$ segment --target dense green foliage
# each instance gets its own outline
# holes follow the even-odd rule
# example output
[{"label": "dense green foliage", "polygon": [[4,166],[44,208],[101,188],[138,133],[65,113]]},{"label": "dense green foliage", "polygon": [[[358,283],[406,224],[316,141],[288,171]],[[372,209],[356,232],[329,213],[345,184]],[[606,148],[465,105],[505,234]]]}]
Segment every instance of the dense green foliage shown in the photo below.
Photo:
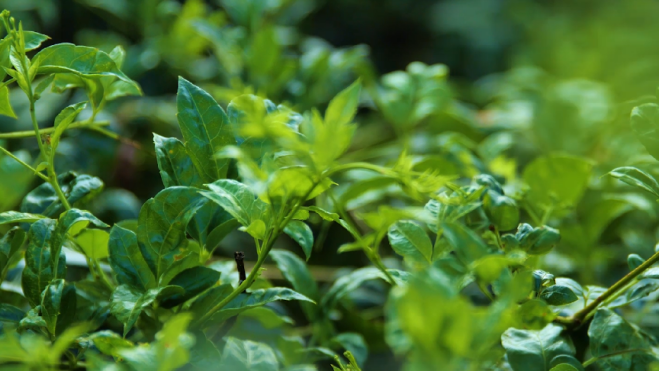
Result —
[{"label": "dense green foliage", "polygon": [[[595,69],[570,76],[559,59],[515,68],[465,88],[452,85],[446,65],[411,62],[406,69],[378,76],[363,46],[337,49],[320,40],[292,34],[313,6],[311,1],[222,0],[218,9],[197,0],[139,2],[140,12],[127,2],[97,2],[93,5],[121,22],[142,28],[132,48],[141,54],[137,63],[122,46],[64,44],[26,28],[6,10],[2,14],[4,37],[0,42],[0,115],[14,119],[0,134],[0,369],[23,370],[66,369],[113,370],[369,370],[616,371],[659,370],[657,300],[659,293],[657,218],[659,191],[659,100],[647,95],[644,69],[629,65],[629,85]],[[107,153],[152,157],[160,188],[143,203],[126,189],[105,188]],[[178,78],[176,99],[148,97],[133,76],[157,67],[161,58]],[[147,148],[119,134],[123,122],[148,115],[153,137]],[[610,5],[601,5],[585,23],[583,34],[612,18]],[[328,271],[324,260],[346,255],[351,267]],[[639,0],[637,9],[620,15],[631,19],[655,8]],[[594,64],[612,51],[584,48]],[[446,1],[442,6],[457,9],[475,1]],[[636,56],[647,65],[657,65],[651,52]],[[524,53],[530,61],[546,53],[530,48]],[[528,3],[513,2],[528,14],[535,14]],[[640,35],[637,48],[653,49]],[[576,45],[564,43],[568,60]]]}]

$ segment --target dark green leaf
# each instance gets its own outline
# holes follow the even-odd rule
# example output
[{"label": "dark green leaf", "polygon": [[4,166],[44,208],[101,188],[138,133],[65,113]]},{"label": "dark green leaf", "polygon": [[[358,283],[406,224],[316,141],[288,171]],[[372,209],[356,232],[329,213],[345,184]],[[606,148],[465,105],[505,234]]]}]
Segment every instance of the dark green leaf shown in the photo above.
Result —
[{"label": "dark green leaf", "polygon": [[[327,292],[322,298],[320,305],[323,310],[327,311],[331,310],[340,299],[349,293],[361,286],[365,281],[377,279],[386,279],[383,272],[378,269],[373,267],[368,267],[355,270],[352,272],[337,279]],[[393,270],[388,270],[389,274],[398,276],[397,271]],[[395,280],[398,277],[394,277]],[[404,281],[406,278],[402,278]]]},{"label": "dark green leaf", "polygon": [[547,226],[543,226],[538,228],[532,228],[529,224],[523,223],[518,226],[519,227],[515,236],[519,243],[518,247],[533,255],[546,253],[559,243],[561,237],[559,231],[553,228]]},{"label": "dark green leaf", "polygon": [[208,200],[199,194],[197,188],[177,187],[168,188],[160,192],[156,196],[145,203],[139,215],[137,237],[141,252],[157,280],[174,261],[176,255],[180,253],[178,249],[186,240],[186,227],[195,213]]},{"label": "dark green leaf", "polygon": [[563,328],[556,325],[550,324],[543,329],[535,331],[510,328],[502,335],[502,343],[507,355],[510,365],[514,371],[544,371],[548,370],[550,361],[555,357],[563,354],[570,355],[574,355],[575,351],[570,339],[563,334]]},{"label": "dark green leaf", "polygon": [[310,257],[312,252],[314,241],[313,233],[307,224],[301,221],[296,220],[292,220],[284,227],[284,232],[300,245],[305,255],[307,262]]},{"label": "dark green leaf", "polygon": [[56,226],[56,221],[51,219],[42,219],[32,224],[28,234],[29,243],[26,251],[25,260],[26,265],[23,271],[21,283],[25,295],[33,308],[41,302],[41,294],[50,282],[52,280],[56,278],[64,278],[65,272],[65,258],[63,254],[57,256],[57,265],[55,270],[53,270],[50,242]]},{"label": "dark green leaf", "polygon": [[60,313],[60,308],[62,301],[62,297],[64,286],[64,280],[60,279],[57,279],[52,281],[45,289],[42,295],[41,310],[42,316],[46,322],[48,330],[53,336],[56,334],[56,326],[58,317]]},{"label": "dark green leaf", "polygon": [[10,304],[0,303],[0,322],[10,322],[18,324],[23,317],[27,314],[22,310]]},{"label": "dark green leaf", "polygon": [[51,239],[50,244],[51,246],[53,265],[56,265],[56,260],[60,253],[62,246],[66,240],[69,230],[77,223],[82,223],[82,228],[84,228],[90,223],[98,227],[110,227],[101,221],[89,212],[84,210],[75,209],[71,209],[66,211],[61,215]]},{"label": "dark green leaf", "polygon": [[5,234],[0,240],[0,277],[4,277],[3,273],[8,269],[14,257],[14,255],[24,243],[27,234],[19,227],[14,227]]},{"label": "dark green leaf", "polygon": [[579,299],[575,294],[570,288],[566,286],[562,286],[557,284],[546,288],[541,292],[540,297],[545,300],[548,304],[553,305],[563,305],[571,303]]},{"label": "dark green leaf", "polygon": [[185,293],[177,294],[167,298],[160,303],[163,308],[171,308],[184,302],[194,297],[214,285],[219,280],[220,272],[214,270],[203,266],[197,266],[183,271],[173,278],[168,284],[182,287]]},{"label": "dark green leaf", "polygon": [[0,225],[4,224],[15,223],[31,223],[46,217],[41,215],[35,214],[24,213],[13,211],[7,211],[0,214]]},{"label": "dark green leaf", "polygon": [[161,289],[151,289],[145,292],[141,292],[130,286],[126,285],[119,285],[112,294],[110,311],[120,322],[124,323],[124,329],[123,336],[125,337],[137,320],[143,309],[155,301]]},{"label": "dark green leaf", "polygon": [[109,244],[109,260],[117,281],[119,284],[132,285],[140,288],[145,291],[158,286],[153,273],[149,268],[139,248],[136,234],[115,224],[111,230]]},{"label": "dark green leaf", "polygon": [[[308,269],[303,260],[302,260],[294,254],[288,251],[273,249],[269,255],[275,262],[284,277],[293,287],[299,293],[315,301],[319,300],[319,294],[317,285],[315,280]],[[315,320],[317,309],[315,305],[302,300],[301,305],[307,317],[310,321]]]},{"label": "dark green leaf", "polygon": [[487,216],[490,220],[499,230],[504,231],[510,230],[515,228],[519,222],[519,210],[514,199],[496,192],[492,190],[488,190],[484,196],[483,205],[484,210]]},{"label": "dark green leaf", "polygon": [[185,146],[195,167],[205,182],[209,183],[226,177],[229,159],[216,157],[215,154],[226,145],[235,144],[235,140],[228,124],[228,118],[224,111],[208,93],[180,77],[178,86],[177,99],[178,120],[185,142]]},{"label": "dark green leaf", "polygon": [[154,139],[156,155],[158,166],[163,183],[165,187],[178,186],[185,186],[202,187],[204,182],[199,175],[183,143],[179,140],[175,138],[167,138],[154,134]]},{"label": "dark green leaf", "polygon": [[[103,188],[103,182],[98,178],[87,175],[81,175],[71,172],[58,175],[58,181],[71,206],[75,207],[79,203],[81,204],[97,195]],[[45,182],[26,195],[20,207],[21,212],[44,215],[48,217],[56,217],[65,210],[50,183]]]},{"label": "dark green leaf", "polygon": [[444,222],[439,225],[444,231],[444,235],[450,244],[454,249],[459,258],[465,263],[470,263],[479,259],[487,254],[488,250],[487,246],[477,234],[461,224],[449,222]]},{"label": "dark green leaf", "polygon": [[[271,302],[279,300],[292,300],[307,301],[313,303],[313,301],[307,297],[288,288],[275,287],[273,288],[255,290],[252,292],[242,293],[228,303],[220,310],[212,315],[206,322],[204,326],[212,324],[217,324],[246,310],[264,305]],[[191,307],[193,311],[195,310]]]},{"label": "dark green leaf", "polygon": [[651,355],[651,345],[655,343],[650,337],[609,309],[598,309],[590,325],[588,332],[590,340],[590,350],[593,357],[605,357],[595,362],[603,371],[628,370],[637,369],[636,367],[656,361],[655,357]]}]

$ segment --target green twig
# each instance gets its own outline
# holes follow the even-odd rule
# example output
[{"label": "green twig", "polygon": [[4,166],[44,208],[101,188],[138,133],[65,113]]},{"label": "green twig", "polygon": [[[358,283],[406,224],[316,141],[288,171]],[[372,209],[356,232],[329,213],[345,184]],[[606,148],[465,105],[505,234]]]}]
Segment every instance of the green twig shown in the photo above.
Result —
[{"label": "green twig", "polygon": [[636,278],[658,261],[659,261],[659,251],[642,264],[623,277],[593,301],[582,309],[570,317],[559,317],[554,321],[569,326],[579,326],[589,317],[590,313],[595,311],[598,307],[608,299],[612,297],[622,290]]},{"label": "green twig", "polygon": [[[111,123],[108,121],[88,122],[86,119],[85,121],[81,121],[72,123],[67,129],[80,129],[84,128],[93,129],[96,127],[106,126]],[[28,131],[19,131],[7,133],[0,133],[0,139],[15,139],[33,137],[37,135],[33,129]],[[49,128],[40,129],[40,134],[49,134],[55,131],[54,126]]]},{"label": "green twig", "polygon": [[50,179],[38,171],[30,165],[24,162],[14,155],[9,151],[6,149],[2,147],[0,147],[0,151],[4,152],[5,154],[13,159],[25,167],[31,170],[37,176],[44,180],[45,181],[49,183]]},{"label": "green twig", "polygon": [[192,326],[196,327],[201,325],[213,315],[220,310],[240,294],[246,291],[251,286],[258,276],[261,267],[267,257],[277,238],[281,233],[287,224],[291,221],[295,214],[320,182],[315,182],[305,195],[299,199],[286,218],[274,228],[271,234],[266,239],[261,248],[261,252],[255,264],[246,279],[229,295],[212,308],[205,314],[193,322]]}]

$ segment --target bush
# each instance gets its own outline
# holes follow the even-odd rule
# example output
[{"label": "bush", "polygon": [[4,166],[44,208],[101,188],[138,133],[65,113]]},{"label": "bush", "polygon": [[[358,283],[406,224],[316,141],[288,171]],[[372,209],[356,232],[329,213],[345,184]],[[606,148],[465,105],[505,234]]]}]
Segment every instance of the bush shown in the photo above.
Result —
[{"label": "bush", "polygon": [[[656,300],[659,290],[659,252],[654,251],[659,183],[654,177],[659,150],[659,108],[654,97],[616,105],[617,97],[605,83],[581,79],[556,79],[537,68],[522,66],[478,82],[473,89],[481,105],[468,104],[449,81],[446,65],[411,62],[406,69],[377,76],[364,46],[336,49],[317,39],[284,40],[282,24],[294,24],[304,17],[304,2],[222,1],[224,12],[207,12],[204,2],[189,0],[178,10],[175,2],[163,2],[146,28],[141,63],[161,57],[172,71],[180,72],[175,102],[143,96],[142,87],[123,70],[129,59],[121,46],[109,49],[50,42],[47,35],[27,30],[5,10],[1,15],[6,35],[0,42],[0,115],[26,121],[32,129],[1,132],[0,199],[0,364],[14,369],[167,370],[181,369],[274,370],[360,369],[565,371],[572,370],[652,370],[659,366],[656,350]],[[163,186],[145,202],[120,187],[104,190],[105,182],[121,175],[121,167],[107,171],[108,156],[154,157]],[[123,123],[145,116],[160,122],[147,128],[163,128],[148,147],[118,134]],[[631,107],[631,131],[619,117]],[[351,268],[334,269],[337,255]],[[166,123],[176,117],[177,129]]]}]

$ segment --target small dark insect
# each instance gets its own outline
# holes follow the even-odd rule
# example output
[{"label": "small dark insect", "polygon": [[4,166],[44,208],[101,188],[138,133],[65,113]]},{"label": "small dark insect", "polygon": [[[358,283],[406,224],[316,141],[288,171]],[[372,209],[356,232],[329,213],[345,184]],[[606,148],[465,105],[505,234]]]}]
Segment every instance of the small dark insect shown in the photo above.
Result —
[{"label": "small dark insect", "polygon": [[[246,274],[244,264],[244,259],[245,255],[244,252],[240,251],[236,251],[234,254],[235,259],[238,272],[239,272],[239,284],[242,284],[246,279]],[[243,293],[245,292],[244,290]]]}]

